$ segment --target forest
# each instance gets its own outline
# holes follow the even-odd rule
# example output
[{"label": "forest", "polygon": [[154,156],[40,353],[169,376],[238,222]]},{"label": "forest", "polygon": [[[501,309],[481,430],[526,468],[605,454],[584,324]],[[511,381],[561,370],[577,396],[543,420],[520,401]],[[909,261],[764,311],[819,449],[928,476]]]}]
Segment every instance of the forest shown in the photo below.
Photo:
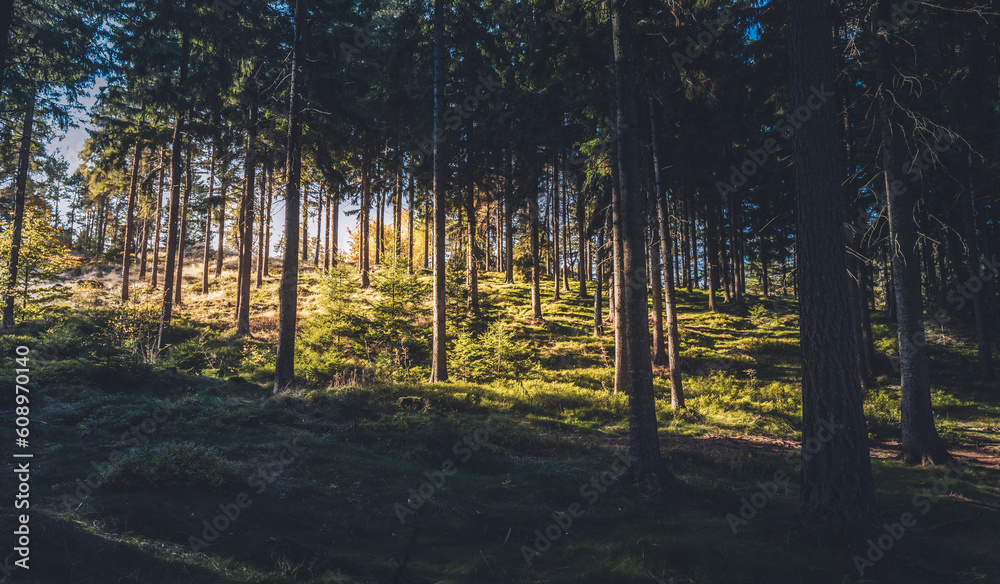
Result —
[{"label": "forest", "polygon": [[996,0],[253,0],[0,0],[0,377],[5,477],[0,484],[0,581],[52,584],[616,583],[1000,584],[1000,385],[993,360],[1000,344],[1000,11]]}]

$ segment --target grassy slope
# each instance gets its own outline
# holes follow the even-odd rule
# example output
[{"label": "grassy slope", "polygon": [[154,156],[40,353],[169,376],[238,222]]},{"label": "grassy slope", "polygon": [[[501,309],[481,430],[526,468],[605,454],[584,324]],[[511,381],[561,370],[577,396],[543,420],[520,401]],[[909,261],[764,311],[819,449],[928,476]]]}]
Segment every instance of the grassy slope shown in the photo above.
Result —
[{"label": "grassy slope", "polygon": [[[797,480],[781,483],[757,514],[734,534],[727,520],[779,470],[791,472],[800,408],[795,304],[751,298],[747,307],[706,313],[704,292],[681,293],[679,305],[688,411],[670,412],[668,382],[657,378],[662,445],[672,470],[692,488],[687,496],[650,496],[616,482],[594,498],[580,488],[612,468],[627,439],[627,398],[610,393],[613,341],[591,337],[592,304],[569,296],[556,305],[544,299],[545,326],[524,325],[530,312],[527,285],[504,286],[491,276],[482,283],[485,300],[537,353],[537,367],[524,379],[486,383],[334,385],[271,398],[266,386],[276,316],[276,279],[252,295],[256,341],[238,342],[227,333],[233,308],[228,292],[199,297],[200,271],[193,265],[177,328],[201,362],[188,373],[184,359],[150,366],[140,360],[101,359],[101,346],[117,342],[79,307],[113,301],[114,291],[76,290],[71,303],[52,317],[0,336],[5,356],[20,342],[49,358],[35,365],[32,422],[35,473],[32,478],[33,580],[40,583],[447,582],[1000,582],[1000,522],[996,390],[971,383],[973,351],[959,344],[932,347],[936,411],[943,435],[962,450],[972,469],[931,505],[914,504],[914,496],[941,483],[945,468],[908,468],[892,458],[899,401],[887,378],[866,397],[882,523],[894,523],[908,510],[918,521],[861,579],[852,563],[884,529],[809,522],[796,518]],[[124,453],[135,467],[152,466],[158,486],[124,472],[70,508],[60,500],[114,453]],[[244,492],[252,501],[207,549],[194,553],[187,541]],[[445,460],[459,469],[402,525],[395,512]],[[586,510],[528,567],[521,550],[576,502]],[[136,447],[121,435],[161,407],[170,412]],[[303,314],[315,309],[316,275],[304,275]],[[194,472],[176,485],[168,480],[177,458]],[[164,446],[171,443],[205,446],[192,459]],[[13,531],[14,511],[5,505],[0,521],[3,534]],[[479,448],[466,458],[454,445],[467,437]],[[292,442],[301,450],[280,464],[282,445]],[[487,420],[494,412],[502,417],[484,434]],[[227,271],[222,285],[233,288],[234,272]]]}]

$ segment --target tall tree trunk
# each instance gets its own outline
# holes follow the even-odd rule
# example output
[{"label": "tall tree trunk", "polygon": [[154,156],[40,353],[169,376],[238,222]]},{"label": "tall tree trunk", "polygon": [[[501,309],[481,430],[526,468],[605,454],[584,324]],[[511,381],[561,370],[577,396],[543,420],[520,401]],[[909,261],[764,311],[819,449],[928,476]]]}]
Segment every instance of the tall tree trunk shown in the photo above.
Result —
[{"label": "tall tree trunk", "polygon": [[153,244],[152,274],[151,281],[151,288],[155,289],[157,285],[159,262],[159,255],[161,244],[163,205],[163,200],[164,178],[166,173],[165,162],[165,149],[161,149],[159,159],[158,182],[156,212],[154,233],[152,238]]},{"label": "tall tree trunk", "polygon": [[742,244],[742,227],[739,227],[741,218],[739,211],[740,207],[735,200],[735,198],[730,198],[729,204],[730,222],[730,231],[729,235],[731,244],[732,254],[732,265],[734,289],[734,302],[739,305],[743,305],[743,298],[745,291],[745,284],[743,278],[743,268],[744,262]]},{"label": "tall tree trunk", "polygon": [[314,268],[319,268],[319,259],[321,239],[323,224],[323,198],[325,194],[325,183],[320,182],[320,185],[317,197],[317,227],[316,244],[314,247],[314,260],[313,258]]},{"label": "tall tree trunk", "polygon": [[[166,260],[163,279],[164,291],[157,348],[161,351],[169,344],[169,335],[173,304],[174,291],[175,261],[178,244],[178,225],[180,210],[182,161],[182,141],[184,122],[183,109],[177,115],[172,139],[171,160],[171,174],[170,197],[168,210]],[[181,70],[187,70],[185,65]]]},{"label": "tall tree trunk", "polygon": [[202,295],[207,295],[209,291],[209,279],[210,243],[212,220],[211,208],[206,208],[205,223],[205,241],[203,253],[202,286]]},{"label": "tall tree trunk", "polygon": [[[140,235],[141,246],[139,252],[139,274],[138,278],[140,282],[145,280],[146,273],[148,268],[148,250],[149,238],[151,233],[149,217],[141,220],[142,227]],[[70,228],[70,232],[73,232],[72,222]]]},{"label": "tall tree trunk", "polygon": [[401,165],[397,165],[396,171],[395,196],[393,202],[393,257],[396,258],[402,253],[402,195],[403,190],[402,181],[402,169]]},{"label": "tall tree trunk", "polygon": [[718,311],[716,295],[719,287],[718,268],[718,260],[717,219],[715,205],[708,205],[705,209],[705,265],[706,277],[708,285],[708,310],[713,312]]},{"label": "tall tree trunk", "polygon": [[606,229],[603,228],[598,231],[598,239],[596,259],[596,271],[594,281],[594,302],[593,306],[594,326],[594,337],[602,337],[604,333],[603,298],[604,264],[606,260],[605,241],[605,235]]},{"label": "tall tree trunk", "polygon": [[424,217],[424,236],[423,259],[422,265],[424,269],[429,269],[430,239],[430,235],[432,228],[432,219],[433,211],[431,202],[426,206],[432,208],[425,208]]},{"label": "tall tree trunk", "polygon": [[848,280],[852,313],[852,329],[855,341],[855,351],[858,364],[860,384],[863,390],[871,387],[874,383],[863,327],[864,316],[862,312],[865,308],[862,302],[861,285],[862,254],[860,234],[862,230],[857,221],[858,211],[856,203],[857,190],[854,180],[849,99],[850,91],[849,75],[846,67],[845,40],[849,34],[844,20],[838,10],[837,29],[837,49],[836,53],[838,102],[840,122],[839,127],[839,148],[842,182],[842,197],[847,228],[847,264],[850,276]]},{"label": "tall tree trunk", "polygon": [[279,292],[279,333],[275,371],[274,393],[294,387],[294,359],[297,310],[299,211],[300,206],[299,195],[301,161],[303,95],[305,91],[303,68],[306,57],[306,29],[308,21],[308,0],[289,0],[294,6],[294,35],[290,95],[285,184],[286,201],[284,257]]},{"label": "tall tree trunk", "polygon": [[324,243],[323,266],[324,272],[328,272],[330,267],[331,224],[333,215],[332,211],[333,203],[333,190],[328,188],[327,192],[326,219],[325,224]]},{"label": "tall tree trunk", "polygon": [[471,315],[479,314],[478,268],[477,261],[478,254],[477,239],[477,209],[475,193],[475,186],[471,177],[467,185],[466,210],[468,225],[467,270],[468,304],[467,309]]},{"label": "tall tree trunk", "polygon": [[225,250],[224,246],[225,238],[225,222],[226,212],[227,190],[228,185],[224,179],[221,184],[221,193],[219,205],[219,214],[218,237],[217,251],[215,269],[215,278],[221,277],[222,270],[224,266]]},{"label": "tall tree trunk", "polygon": [[507,156],[507,170],[506,187],[505,191],[507,199],[504,211],[504,218],[505,258],[504,262],[505,278],[505,283],[509,284],[513,284],[513,224],[512,220],[514,211],[513,182],[513,155],[508,149]]},{"label": "tall tree trunk", "polygon": [[537,178],[531,170],[531,180],[527,181],[528,195],[529,233],[531,259],[532,287],[531,291],[532,317],[533,321],[537,323],[542,321],[540,282],[542,276],[540,252],[540,218],[539,199],[537,183]]},{"label": "tall tree trunk", "polygon": [[191,163],[192,152],[190,146],[186,152],[185,189],[181,209],[180,230],[180,234],[177,252],[177,275],[175,285],[175,294],[174,303],[178,306],[182,305],[183,270],[185,265],[185,250],[190,202],[190,198],[193,182],[192,161]]},{"label": "tall tree trunk", "polygon": [[718,216],[720,223],[717,227],[716,240],[719,247],[721,267],[722,288],[724,293],[724,303],[728,304],[732,302],[732,272],[730,268],[730,250],[727,245],[727,238],[725,237],[726,227],[726,218],[723,212],[725,207],[720,206],[718,210]]},{"label": "tall tree trunk", "polygon": [[683,280],[689,294],[693,291],[693,286],[691,268],[690,223],[688,219],[687,209],[689,204],[685,197],[683,201],[682,207],[678,214],[678,218],[682,239],[682,254]]},{"label": "tall tree trunk", "polygon": [[[253,262],[253,236],[255,224],[254,218],[256,194],[256,182],[258,150],[258,108],[255,97],[251,97],[248,106],[244,191],[241,203],[240,222],[238,228],[240,233],[239,284],[238,294],[239,298],[235,333],[237,337],[249,336],[251,332],[250,323],[250,293]],[[251,81],[252,87],[255,94],[256,83]]]},{"label": "tall tree trunk", "polygon": [[[301,226],[302,230],[301,241],[301,260],[303,264],[308,261],[309,237],[308,233],[309,229],[308,223],[309,219],[309,184],[306,180],[302,185],[301,191],[302,195],[302,217]],[[378,263],[376,258],[376,264]]]},{"label": "tall tree trunk", "polygon": [[[202,283],[202,295],[208,294],[209,290],[209,270],[211,229],[212,221],[212,210],[211,205],[206,205],[205,239],[203,256]],[[210,151],[210,160],[209,187],[208,198],[210,202],[214,195],[215,155],[215,146],[213,142]]]},{"label": "tall tree trunk", "polygon": [[[893,120],[893,98],[888,94],[893,86],[893,75],[890,59],[889,31],[876,24],[873,28],[876,58],[876,70],[879,89],[876,98],[882,145],[886,195],[890,225],[893,275],[898,323],[901,391],[902,454],[906,462],[940,464],[949,461],[950,457],[935,429],[931,402],[927,352],[924,331],[919,266],[915,252],[914,212],[919,198],[916,191],[904,185],[902,130]],[[873,22],[891,22],[889,0],[879,0]]]},{"label": "tall tree trunk", "polygon": [[639,155],[637,132],[637,118],[630,7],[624,0],[612,0],[611,19],[617,94],[617,124],[621,170],[620,205],[615,206],[615,212],[621,214],[622,246],[623,251],[625,322],[615,324],[626,328],[628,373],[629,421],[629,473],[632,478],[663,487],[677,480],[666,468],[660,455],[652,377],[648,315],[643,200],[640,190]]},{"label": "tall tree trunk", "polygon": [[123,302],[129,301],[129,291],[130,273],[132,265],[132,241],[135,237],[134,226],[134,219],[138,185],[138,175],[143,146],[141,140],[137,140],[134,149],[126,214],[126,220],[123,253],[123,264],[121,298]]},{"label": "tall tree trunk", "polygon": [[553,258],[553,301],[560,301],[560,295],[561,280],[560,267],[560,188],[558,156],[556,156],[553,163],[552,178],[552,198],[550,202],[551,209],[550,213],[551,219],[552,248]]},{"label": "tall tree trunk", "polygon": [[259,210],[258,215],[260,219],[258,230],[258,239],[255,288],[260,289],[263,285],[263,279],[265,271],[265,250],[268,244],[266,235],[270,218],[266,211],[268,194],[270,189],[270,178],[268,170],[269,163],[266,163],[265,167],[261,168]]},{"label": "tall tree trunk", "polygon": [[446,282],[445,246],[446,242],[445,183],[445,168],[441,143],[441,135],[444,131],[442,118],[444,111],[444,61],[445,57],[444,36],[444,0],[434,0],[434,66],[433,147],[432,175],[434,223],[433,309],[433,337],[430,382],[447,381]]},{"label": "tall tree trunk", "polygon": [[359,267],[361,282],[361,288],[366,289],[371,285],[369,281],[370,215],[371,198],[369,174],[371,151],[369,147],[363,154],[361,165],[361,206],[359,214],[360,234]]},{"label": "tall tree trunk", "polygon": [[990,275],[984,276],[981,266],[981,257],[979,243],[979,236],[977,226],[975,192],[972,178],[971,153],[969,153],[968,179],[965,191],[963,195],[963,215],[965,231],[966,246],[968,250],[968,257],[969,277],[983,280],[983,289],[973,293],[972,301],[974,316],[976,322],[979,375],[980,379],[985,382],[992,382],[995,378],[992,356],[991,328],[990,307],[988,301],[988,285],[984,282],[993,279]]},{"label": "tall tree trunk", "polygon": [[688,208],[689,218],[689,229],[691,242],[692,264],[692,272],[693,288],[701,289],[701,279],[699,275],[698,253],[697,210],[693,204]]},{"label": "tall tree trunk", "polygon": [[648,249],[651,271],[651,289],[653,313],[652,324],[652,364],[659,367],[667,366],[669,362],[666,350],[666,345],[664,335],[663,282],[660,244],[659,234],[651,233],[649,240]]},{"label": "tall tree trunk", "polygon": [[569,200],[569,194],[568,183],[565,178],[565,169],[561,180],[562,186],[561,208],[562,206],[562,232],[561,236],[562,246],[562,280],[563,290],[566,294],[570,293],[569,280],[569,260],[568,256],[569,242],[569,222],[568,218]]},{"label": "tall tree trunk", "polygon": [[578,189],[576,201],[576,216],[578,243],[578,267],[577,271],[578,283],[578,297],[585,300],[588,296],[587,287],[588,274],[590,262],[589,258],[585,261],[590,238],[587,232],[586,196],[585,198],[582,190]]},{"label": "tall tree trunk", "polygon": [[[622,180],[620,140],[617,134],[610,143],[612,195],[610,212],[612,245],[612,282],[609,296],[610,312],[614,325],[615,347],[613,392],[628,392],[628,347],[624,323],[626,319],[623,295],[624,285],[624,274],[622,250],[622,228],[621,224],[622,214],[621,203],[622,199],[621,188]],[[611,119],[617,125],[619,112],[618,87],[617,77],[613,77],[611,96]]]},{"label": "tall tree trunk", "polygon": [[30,162],[30,153],[34,126],[35,98],[35,92],[32,88],[29,92],[22,127],[22,133],[18,156],[17,174],[15,178],[14,199],[14,212],[12,228],[12,237],[8,263],[8,280],[6,284],[2,322],[2,328],[8,328],[14,326],[14,306],[16,299],[16,291],[23,234],[24,211],[26,194],[27,180]]},{"label": "tall tree trunk", "polygon": [[377,206],[378,212],[377,216],[376,247],[375,264],[380,265],[385,259],[385,212],[390,192],[383,188],[379,190]]},{"label": "tall tree trunk", "polygon": [[[163,351],[169,343],[173,295],[174,262],[178,243],[178,223],[180,207],[182,162],[181,158],[185,116],[189,108],[182,97],[177,104],[176,118],[171,147],[171,187],[168,217],[168,231],[166,255],[166,264],[164,274],[164,290],[157,344],[158,351]],[[183,92],[187,90],[188,60],[190,49],[190,19],[185,18],[181,46],[181,61],[177,87]],[[185,0],[183,12],[186,17],[189,13],[191,0]]]},{"label": "tall tree trunk", "polygon": [[330,248],[331,266],[338,266],[339,242],[339,202],[340,192],[332,192],[331,207],[331,219],[329,223],[331,227],[331,243]]},{"label": "tall tree trunk", "polygon": [[[849,520],[874,518],[876,514],[871,467],[851,325],[851,310],[845,262],[840,177],[837,167],[834,103],[813,110],[810,122],[801,126],[794,135],[797,218],[796,248],[799,255],[798,268],[803,389],[803,445],[800,511],[807,516],[834,514]],[[825,0],[790,0],[790,22],[793,108],[808,108],[815,96],[834,89],[831,4]]]},{"label": "tall tree trunk", "polygon": [[412,275],[414,270],[413,266],[414,238],[414,192],[415,188],[413,171],[412,167],[408,173],[408,188],[407,225],[408,233],[407,242],[408,274]]},{"label": "tall tree trunk", "polygon": [[674,276],[672,245],[669,228],[668,202],[661,170],[658,133],[656,122],[656,108],[653,100],[649,99],[652,160],[654,175],[654,193],[657,209],[657,222],[659,233],[659,248],[662,255],[665,274],[665,305],[668,360],[671,388],[671,402],[673,410],[684,409],[684,397],[680,365],[680,344],[676,310],[676,294]]}]

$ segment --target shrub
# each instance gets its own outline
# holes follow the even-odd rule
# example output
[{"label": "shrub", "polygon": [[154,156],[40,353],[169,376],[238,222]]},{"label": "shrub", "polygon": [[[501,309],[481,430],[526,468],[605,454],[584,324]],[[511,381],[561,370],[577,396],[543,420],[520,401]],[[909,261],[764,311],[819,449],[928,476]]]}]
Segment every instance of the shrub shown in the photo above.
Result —
[{"label": "shrub", "polygon": [[481,382],[499,379],[519,379],[532,369],[535,353],[527,343],[518,343],[502,324],[498,322],[490,325],[486,332],[476,336],[468,332],[461,333],[455,341],[451,353],[451,362],[458,377],[470,381]]},{"label": "shrub", "polygon": [[155,488],[201,487],[214,489],[235,483],[240,479],[239,466],[220,455],[217,451],[189,443],[170,443],[165,445],[139,448],[130,451],[113,463],[104,479],[105,486],[121,489],[151,486]]}]

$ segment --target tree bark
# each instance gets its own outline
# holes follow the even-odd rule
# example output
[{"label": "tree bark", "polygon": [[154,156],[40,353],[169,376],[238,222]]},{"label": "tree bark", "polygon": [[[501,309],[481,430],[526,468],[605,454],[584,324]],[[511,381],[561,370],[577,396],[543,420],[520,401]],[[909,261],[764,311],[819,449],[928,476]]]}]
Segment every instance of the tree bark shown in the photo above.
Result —
[{"label": "tree bark", "polygon": [[850,298],[846,273],[840,173],[837,168],[836,135],[833,102],[811,109],[812,98],[834,88],[831,4],[824,0],[791,0],[790,21],[793,108],[810,108],[813,116],[794,133],[794,141],[797,218],[796,244],[798,263],[803,390],[803,445],[800,511],[805,516],[837,515],[848,520],[873,520],[876,516],[873,483],[851,323]]},{"label": "tree bark", "polygon": [[505,280],[505,284],[513,284],[513,222],[512,220],[514,211],[513,184],[513,154],[508,150],[506,159],[507,167],[506,191],[507,200],[505,205],[504,214],[505,262],[504,260]]},{"label": "tree bark", "polygon": [[446,213],[444,195],[445,168],[440,138],[443,132],[444,94],[444,61],[445,57],[444,36],[444,0],[434,0],[434,84],[432,174],[434,229],[433,304],[433,337],[430,382],[442,382],[448,379],[447,365],[446,298],[446,266],[445,262],[446,230]]},{"label": "tree bark", "polygon": [[468,304],[467,309],[470,315],[479,314],[478,268],[477,261],[478,254],[477,241],[477,219],[475,189],[474,183],[470,177],[467,187],[466,210],[468,225],[467,272]]},{"label": "tree bark", "polygon": [[253,96],[248,106],[244,185],[244,191],[241,202],[240,223],[238,227],[240,234],[239,265],[239,284],[235,334],[238,337],[251,336],[250,319],[250,292],[253,263],[253,238],[255,222],[254,218],[256,194],[256,182],[258,150],[258,107]]},{"label": "tree bark", "polygon": [[328,272],[330,267],[331,224],[333,215],[332,210],[333,190],[328,188],[327,192],[326,219],[325,224],[324,243],[323,266],[324,272]]},{"label": "tree bark", "polygon": [[590,239],[587,227],[586,198],[582,190],[578,190],[576,201],[576,217],[578,241],[578,267],[577,271],[578,285],[578,297],[585,300],[588,296],[587,287],[587,282],[589,275],[589,259],[585,260]]},{"label": "tree bark", "polygon": [[267,202],[267,198],[270,187],[270,177],[266,165],[261,171],[259,209],[259,218],[257,255],[255,288],[258,289],[262,288],[265,268],[265,255],[264,251],[267,246],[266,232],[270,217],[266,212]]},{"label": "tree bark", "polygon": [[332,232],[330,250],[331,262],[331,266],[338,266],[339,242],[339,192],[332,192],[332,197],[330,205],[332,217],[330,221],[331,231]]},{"label": "tree bark", "polygon": [[371,197],[369,175],[371,149],[369,148],[364,152],[361,164],[361,206],[359,214],[360,233],[359,267],[362,289],[367,289],[370,284],[369,278],[370,216]]},{"label": "tree bark", "polygon": [[[211,230],[212,220],[212,210],[211,205],[206,205],[205,240],[203,258],[202,281],[202,294],[205,295],[209,293],[209,271],[210,249]],[[208,198],[210,202],[213,197],[214,193],[215,157],[215,145],[213,144],[210,150],[210,160],[209,187]]]},{"label": "tree bark", "polygon": [[30,153],[34,126],[35,98],[35,90],[30,90],[22,126],[21,142],[19,147],[17,173],[15,178],[14,199],[14,213],[12,227],[12,239],[8,262],[8,281],[6,285],[2,322],[2,328],[14,327],[14,311],[18,273],[23,234],[24,213],[27,183],[30,161]]},{"label": "tree bark", "polygon": [[319,268],[319,256],[321,244],[321,236],[323,229],[323,198],[325,194],[325,183],[321,182],[318,192],[316,201],[317,211],[317,220],[316,245],[314,246],[313,259],[314,268]]},{"label": "tree bark", "polygon": [[[623,275],[622,238],[621,179],[620,139],[617,133],[612,141],[610,150],[611,162],[612,197],[610,210],[612,246],[612,283],[609,295],[610,312],[614,326],[615,345],[614,368],[615,375],[613,389],[614,393],[628,392],[628,348],[624,323],[626,318],[623,296],[624,282]],[[611,95],[612,99],[611,119],[618,123],[618,83],[617,78],[613,83]]]},{"label": "tree bark", "polygon": [[407,242],[408,274],[412,275],[414,270],[413,266],[414,254],[414,194],[415,188],[413,171],[412,167],[408,173],[408,188],[407,225],[408,233]]},{"label": "tree bark", "polygon": [[[916,190],[904,184],[902,128],[893,121],[892,98],[889,94],[893,79],[890,57],[889,31],[876,24],[873,32],[879,90],[875,96],[881,133],[886,195],[890,225],[891,259],[897,311],[902,400],[901,405],[902,453],[905,461],[912,464],[941,464],[949,461],[950,457],[935,429],[931,400],[927,353],[924,330],[919,265],[915,254],[916,236],[913,225],[918,196]],[[879,0],[873,22],[891,22],[889,0]]]},{"label": "tree bark", "polygon": [[157,171],[158,175],[157,180],[159,184],[156,189],[156,227],[153,231],[153,276],[149,282],[150,288],[156,289],[156,276],[159,272],[160,264],[160,235],[162,232],[163,210],[163,178],[166,174],[164,150],[160,149],[160,170]]},{"label": "tree bark", "polygon": [[[308,231],[309,209],[309,182],[304,182],[301,189],[302,203],[302,217],[301,226],[302,230],[301,241],[301,260],[304,265],[308,260],[309,238]],[[378,263],[376,258],[376,264]]]},{"label": "tree bark", "polygon": [[279,330],[274,389],[275,393],[294,387],[294,360],[297,307],[299,212],[299,189],[301,165],[302,119],[304,85],[303,68],[306,57],[305,37],[308,20],[308,0],[289,0],[294,7],[294,35],[290,89],[289,115],[285,180],[286,207],[284,257],[279,292]]},{"label": "tree bark", "polygon": [[172,139],[171,158],[171,175],[170,196],[168,210],[166,258],[163,281],[164,289],[157,346],[159,351],[164,350],[169,343],[169,331],[172,314],[174,291],[175,259],[178,243],[178,222],[180,210],[182,159],[182,140],[185,114],[178,112]]},{"label": "tree bark", "polygon": [[137,140],[134,149],[126,214],[126,221],[123,252],[123,264],[121,298],[123,302],[129,301],[129,293],[130,273],[132,265],[132,241],[135,236],[134,229],[134,219],[138,185],[139,166],[143,148],[141,140]]},{"label": "tree bark", "polygon": [[651,145],[654,176],[654,193],[657,209],[657,222],[659,233],[659,250],[662,255],[665,274],[665,302],[667,347],[671,392],[671,405],[674,410],[685,408],[684,397],[680,366],[680,344],[676,310],[676,294],[674,276],[672,245],[669,228],[668,202],[662,175],[659,152],[659,142],[656,121],[656,108],[653,100],[649,99],[651,127]]},{"label": "tree bark", "polygon": [[556,302],[560,300],[561,275],[560,256],[560,188],[558,156],[556,156],[553,163],[552,180],[552,194],[550,214],[551,218],[551,223],[553,263],[553,296],[552,300]]},{"label": "tree bark", "polygon": [[[540,287],[542,275],[540,241],[540,208],[537,182],[538,178],[533,170],[529,170],[525,188],[528,189],[527,198],[529,226],[529,241],[531,260],[531,294],[532,320],[536,323],[542,322],[541,295]],[[529,160],[527,164],[533,164]]]},{"label": "tree bark", "polygon": [[982,280],[984,288],[973,294],[972,300],[977,336],[977,352],[979,368],[979,377],[984,382],[991,382],[995,379],[995,375],[992,358],[992,344],[990,336],[990,307],[987,301],[988,291],[987,280],[991,280],[991,276],[984,276],[982,272],[976,214],[976,207],[974,186],[972,178],[971,157],[970,153],[967,171],[969,175],[962,202],[966,244],[970,279],[975,278]]},{"label": "tree bark", "polygon": [[181,208],[180,233],[177,251],[177,275],[175,285],[175,294],[174,303],[178,306],[182,305],[183,270],[185,265],[185,248],[187,232],[190,201],[190,197],[192,189],[193,178],[191,158],[192,156],[191,147],[186,151],[185,174],[185,186],[183,199]]},{"label": "tree bark", "polygon": [[662,488],[678,481],[666,468],[660,455],[652,377],[649,330],[643,206],[643,198],[640,191],[639,154],[637,131],[637,112],[632,40],[631,8],[624,0],[612,0],[611,19],[616,85],[618,95],[616,116],[621,167],[620,204],[613,209],[622,216],[620,221],[622,238],[625,322],[615,324],[626,328],[629,411],[629,475],[633,478]]},{"label": "tree bark", "polygon": [[219,205],[219,214],[218,237],[217,251],[215,269],[215,278],[221,277],[222,270],[224,266],[225,248],[224,249],[225,233],[226,201],[227,195],[227,184],[224,179],[221,184],[221,199]]}]

